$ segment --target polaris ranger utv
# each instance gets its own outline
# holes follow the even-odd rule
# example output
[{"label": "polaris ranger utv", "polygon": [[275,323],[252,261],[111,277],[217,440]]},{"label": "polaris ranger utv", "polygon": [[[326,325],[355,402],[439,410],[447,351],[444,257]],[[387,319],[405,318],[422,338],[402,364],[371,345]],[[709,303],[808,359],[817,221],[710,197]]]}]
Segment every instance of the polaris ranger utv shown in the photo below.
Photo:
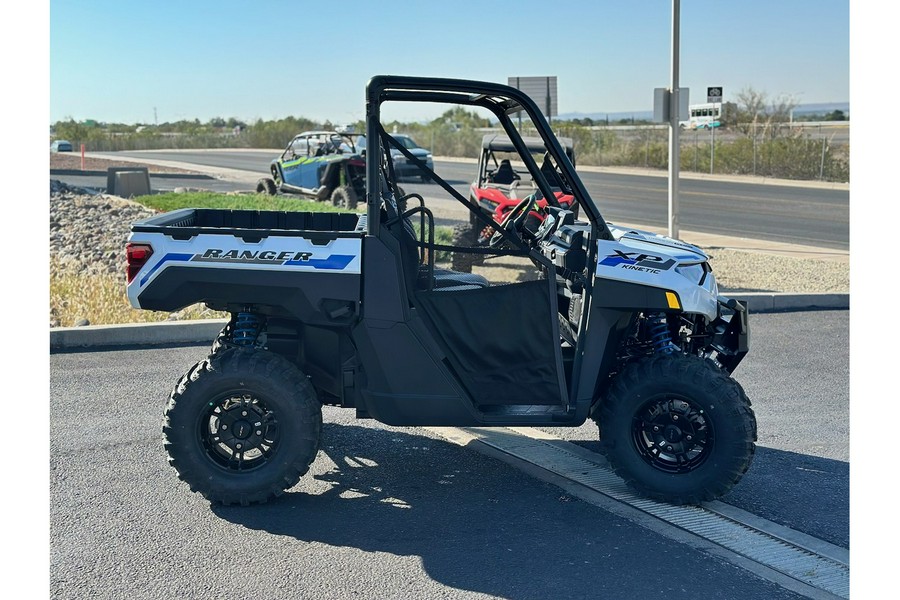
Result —
[{"label": "polaris ranger utv", "polygon": [[[755,452],[756,422],[745,392],[730,375],[748,351],[748,313],[743,303],[720,296],[705,253],[693,245],[652,234],[615,228],[605,221],[535,103],[520,91],[503,85],[462,80],[376,76],[367,85],[366,213],[362,214],[200,209],[183,209],[134,223],[128,249],[128,297],[135,308],[171,311],[199,301],[232,315],[206,359],[192,366],[175,385],[168,402],[163,429],[169,460],[182,480],[213,503],[263,503],[296,484],[317,455],[323,404],[352,408],[358,416],[400,426],[579,426],[591,417],[599,425],[601,448],[618,475],[647,497],[674,503],[697,503],[725,495],[745,473]],[[537,187],[497,223],[394,140],[380,124],[382,104],[390,102],[440,102],[489,111],[500,121]],[[433,213],[419,194],[405,197],[413,208],[400,212],[390,148],[401,150],[450,196],[471,209],[476,219],[495,230],[489,248],[472,248],[474,252],[525,257],[542,273],[540,279],[496,285],[478,273],[460,273],[438,266]],[[555,169],[552,184],[527,148],[511,117],[521,110],[531,120]],[[562,186],[577,202],[582,221],[558,203],[552,188]],[[536,233],[522,226],[532,210],[544,210],[545,217]]]}]

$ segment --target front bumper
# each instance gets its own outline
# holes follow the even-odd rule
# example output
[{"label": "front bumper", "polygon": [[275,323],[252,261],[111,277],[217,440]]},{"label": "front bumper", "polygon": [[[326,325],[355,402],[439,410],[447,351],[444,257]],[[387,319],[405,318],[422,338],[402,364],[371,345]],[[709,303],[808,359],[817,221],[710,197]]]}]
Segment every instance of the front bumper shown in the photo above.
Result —
[{"label": "front bumper", "polygon": [[[423,170],[415,163],[403,157],[403,158],[394,161],[393,165],[396,175],[400,177],[405,176],[409,176],[428,177],[428,173]],[[433,171],[434,169],[433,161],[428,159],[423,161],[428,168]]]},{"label": "front bumper", "polygon": [[747,302],[719,296],[719,316],[711,323],[712,337],[711,348],[717,352],[716,360],[731,374],[749,351],[749,316]]}]

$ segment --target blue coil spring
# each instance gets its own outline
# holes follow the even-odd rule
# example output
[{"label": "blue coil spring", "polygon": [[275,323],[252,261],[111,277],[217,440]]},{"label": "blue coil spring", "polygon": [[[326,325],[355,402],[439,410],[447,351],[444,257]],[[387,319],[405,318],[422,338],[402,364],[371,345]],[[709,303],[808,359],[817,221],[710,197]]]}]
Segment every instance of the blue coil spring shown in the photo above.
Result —
[{"label": "blue coil spring", "polygon": [[671,353],[676,349],[672,342],[670,333],[665,314],[659,313],[647,316],[648,322],[648,329],[652,345],[655,352],[667,354]]},{"label": "blue coil spring", "polygon": [[242,346],[250,346],[255,343],[261,331],[263,323],[262,317],[253,313],[245,312],[240,312],[235,316],[232,334],[232,341],[235,345]]}]

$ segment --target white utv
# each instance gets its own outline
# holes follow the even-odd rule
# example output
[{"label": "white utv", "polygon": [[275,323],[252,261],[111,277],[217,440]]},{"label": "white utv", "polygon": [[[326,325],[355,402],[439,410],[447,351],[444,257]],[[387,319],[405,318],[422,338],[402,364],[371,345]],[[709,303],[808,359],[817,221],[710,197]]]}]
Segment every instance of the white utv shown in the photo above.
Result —
[{"label": "white utv", "polygon": [[[647,497],[674,503],[697,503],[718,498],[730,490],[748,469],[755,450],[756,422],[745,392],[731,375],[748,351],[748,315],[745,304],[720,296],[707,257],[698,247],[664,237],[615,227],[606,222],[535,103],[519,90],[499,84],[449,79],[376,76],[367,85],[366,209],[362,214],[196,209],[173,211],[134,224],[128,248],[128,295],[135,308],[170,311],[197,302],[233,314],[207,357],[187,370],[170,395],[163,429],[169,460],[181,478],[210,501],[223,504],[264,502],[296,484],[317,455],[323,404],[352,408],[358,416],[400,426],[579,426],[590,418],[600,427],[600,448],[621,478]],[[498,223],[392,138],[381,125],[381,105],[394,102],[430,102],[490,111],[504,129],[537,187]],[[464,248],[436,245],[433,205],[419,194],[398,195],[392,147],[495,233],[488,247]],[[460,273],[438,266],[435,255],[445,250],[478,252],[488,259],[515,256],[534,266],[540,277],[499,285],[480,273]],[[545,145],[544,170],[537,164],[514,123],[522,111]],[[555,189],[574,196],[577,212],[558,205]],[[525,224],[541,223],[534,232]],[[542,219],[527,219],[536,210]]]}]

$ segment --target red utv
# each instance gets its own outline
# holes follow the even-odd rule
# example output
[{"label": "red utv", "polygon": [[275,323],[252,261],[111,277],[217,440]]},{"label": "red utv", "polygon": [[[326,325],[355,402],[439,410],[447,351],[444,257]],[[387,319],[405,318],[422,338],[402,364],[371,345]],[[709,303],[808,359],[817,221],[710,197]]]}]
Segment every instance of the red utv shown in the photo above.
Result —
[{"label": "red utv", "polygon": [[[514,207],[532,194],[535,200],[524,224],[525,228],[533,232],[537,230],[543,221],[547,203],[523,164],[512,162],[520,155],[507,135],[488,134],[483,137],[477,177],[470,186],[469,201],[487,215],[501,224]],[[541,170],[553,187],[556,198],[560,205],[577,213],[577,206],[571,208],[574,198],[549,156],[541,138],[522,137],[527,150],[541,166]],[[486,246],[494,232],[490,227],[485,227],[474,215],[470,215],[469,224],[456,226],[454,230],[454,245],[465,247]],[[482,256],[465,253],[453,253],[453,269],[470,273],[472,264],[478,263]],[[575,165],[574,145],[570,138],[558,138],[570,162]]]}]

